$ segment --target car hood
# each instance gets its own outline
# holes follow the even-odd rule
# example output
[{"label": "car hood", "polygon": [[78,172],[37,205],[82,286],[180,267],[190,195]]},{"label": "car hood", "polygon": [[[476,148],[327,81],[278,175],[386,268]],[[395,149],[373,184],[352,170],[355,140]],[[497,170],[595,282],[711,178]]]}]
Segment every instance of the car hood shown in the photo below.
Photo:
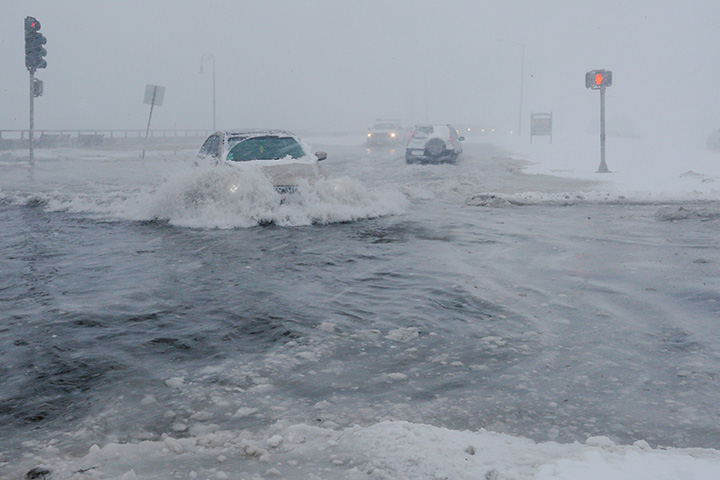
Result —
[{"label": "car hood", "polygon": [[297,163],[288,163],[277,165],[269,165],[260,167],[264,174],[270,178],[274,185],[296,185],[302,181],[312,183],[320,178],[319,169],[317,163],[295,162]]},{"label": "car hood", "polygon": [[320,178],[320,174],[317,160],[306,157],[299,159],[288,158],[276,160],[257,160],[242,162],[231,162],[225,161],[224,164],[240,171],[259,171],[271,180],[274,185],[296,185],[301,182],[307,182],[312,183]]}]

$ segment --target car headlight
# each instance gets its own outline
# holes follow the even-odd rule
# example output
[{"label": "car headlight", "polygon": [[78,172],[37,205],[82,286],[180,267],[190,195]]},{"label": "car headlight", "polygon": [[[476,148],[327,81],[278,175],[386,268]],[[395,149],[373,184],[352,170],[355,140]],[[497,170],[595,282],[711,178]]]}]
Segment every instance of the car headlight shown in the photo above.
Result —
[{"label": "car headlight", "polygon": [[368,133],[367,136],[370,137],[372,136],[372,133]]},{"label": "car headlight", "polygon": [[397,133],[393,132],[389,134],[391,135],[390,136],[394,138],[396,135],[396,134]]}]

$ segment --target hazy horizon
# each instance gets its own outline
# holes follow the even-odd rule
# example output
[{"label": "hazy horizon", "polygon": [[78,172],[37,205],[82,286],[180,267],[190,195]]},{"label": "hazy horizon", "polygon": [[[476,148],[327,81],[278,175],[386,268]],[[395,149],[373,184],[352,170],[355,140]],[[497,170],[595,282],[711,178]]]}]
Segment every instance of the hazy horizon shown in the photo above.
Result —
[{"label": "hazy horizon", "polygon": [[520,103],[521,70],[524,65],[522,114],[523,130],[528,128],[530,111],[553,111],[557,133],[586,132],[598,116],[598,94],[584,89],[584,72],[604,67],[614,72],[614,85],[607,90],[608,128],[639,135],[706,135],[720,126],[720,103],[714,82],[720,73],[716,50],[720,13],[712,1],[655,1],[625,2],[555,1],[461,2],[395,1],[334,2],[326,0],[251,2],[213,1],[205,2],[131,1],[101,4],[89,1],[3,2],[1,25],[0,129],[28,129],[28,73],[24,64],[23,18],[36,16],[47,39],[47,67],[35,75],[44,82],[44,95],[35,101],[36,129],[144,129],[149,107],[142,102],[146,84],[166,86],[165,103],[153,113],[153,129],[212,129],[212,61],[206,61],[200,75],[201,56],[211,52],[216,62],[217,128],[272,127],[311,131],[356,131],[366,128],[376,118],[399,118],[406,124],[425,121],[488,126],[517,130]]}]

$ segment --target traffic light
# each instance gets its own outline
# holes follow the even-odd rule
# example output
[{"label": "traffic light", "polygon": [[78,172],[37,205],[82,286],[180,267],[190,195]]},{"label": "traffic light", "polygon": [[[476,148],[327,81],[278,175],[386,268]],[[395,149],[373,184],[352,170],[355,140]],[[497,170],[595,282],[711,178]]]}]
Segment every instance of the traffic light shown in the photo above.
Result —
[{"label": "traffic light", "polygon": [[604,87],[608,87],[612,85],[612,72],[608,70],[594,70],[586,73],[585,84],[586,82],[586,88],[599,89]]},{"label": "traffic light", "polygon": [[42,96],[44,88],[43,81],[36,78],[34,78],[33,81],[33,96],[36,97]]},{"label": "traffic light", "polygon": [[33,17],[27,16],[24,24],[25,32],[25,61],[27,69],[33,74],[38,68],[46,68],[47,64],[43,57],[47,54],[47,50],[43,47],[47,42],[46,38],[39,32],[41,26],[39,21]]}]

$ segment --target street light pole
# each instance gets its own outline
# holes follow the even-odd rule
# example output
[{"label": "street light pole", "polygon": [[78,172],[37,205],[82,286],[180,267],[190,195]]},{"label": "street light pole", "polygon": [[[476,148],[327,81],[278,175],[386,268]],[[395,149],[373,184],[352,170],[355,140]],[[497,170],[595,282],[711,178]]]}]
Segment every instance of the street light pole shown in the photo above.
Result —
[{"label": "street light pole", "polygon": [[215,65],[215,60],[214,55],[210,53],[207,53],[202,56],[201,60],[200,73],[203,74],[203,65],[206,60],[212,60],[212,70],[213,92],[213,131],[216,131],[216,88]]},{"label": "street light pole", "polygon": [[521,137],[522,121],[523,101],[524,79],[525,50],[525,45],[521,44],[522,51],[521,68],[520,91],[519,111],[518,128],[518,136]]},{"label": "street light pole", "polygon": [[517,46],[521,47],[521,62],[520,85],[519,110],[518,119],[518,136],[521,136],[522,128],[523,97],[524,87],[524,75],[525,53],[525,44],[513,41],[512,40],[500,39],[501,42],[505,42],[513,44]]},{"label": "street light pole", "polygon": [[427,68],[424,73],[424,108],[425,106],[424,119],[425,123],[428,123],[428,77]]}]

